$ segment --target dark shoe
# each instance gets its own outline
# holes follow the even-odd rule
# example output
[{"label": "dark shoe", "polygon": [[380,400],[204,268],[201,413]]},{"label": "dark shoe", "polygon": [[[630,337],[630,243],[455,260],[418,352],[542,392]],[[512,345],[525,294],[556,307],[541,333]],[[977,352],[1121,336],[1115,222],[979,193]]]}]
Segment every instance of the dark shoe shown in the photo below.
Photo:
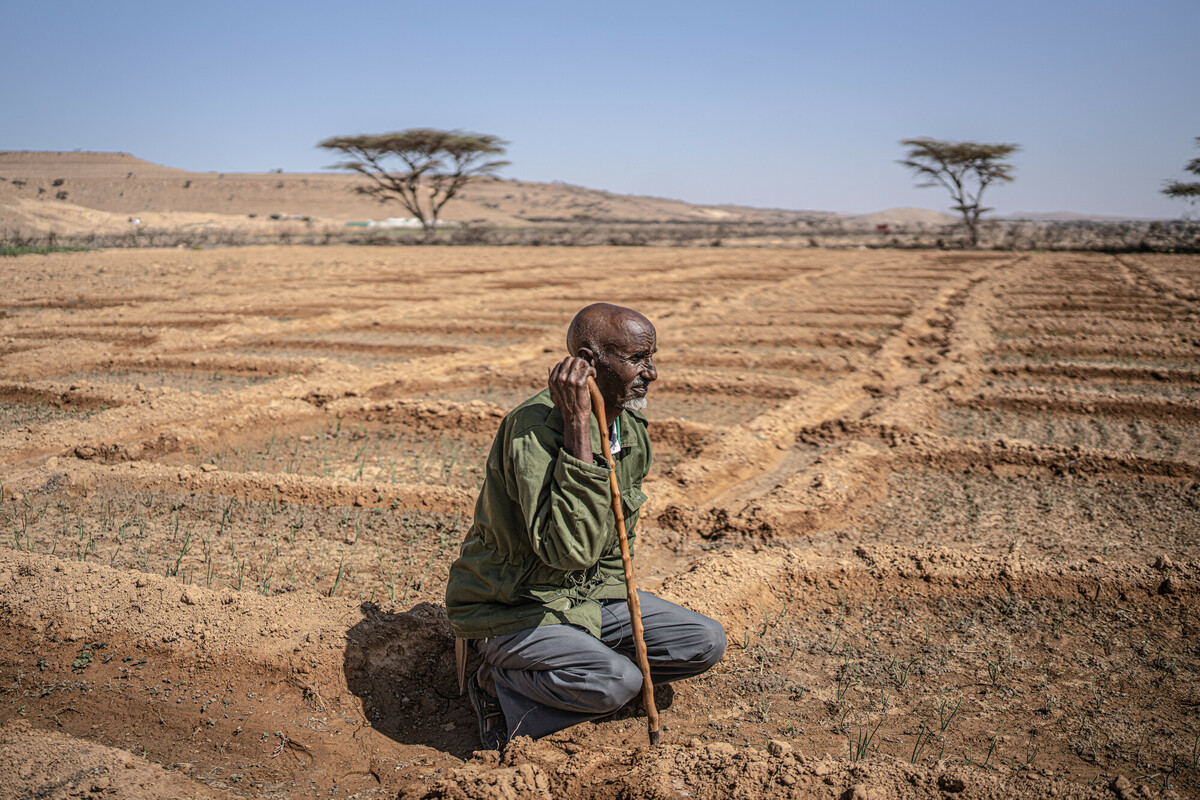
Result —
[{"label": "dark shoe", "polygon": [[502,708],[497,697],[489,694],[478,683],[478,673],[471,675],[467,686],[469,698],[477,716],[481,742],[485,750],[502,750],[508,741],[507,724]]}]

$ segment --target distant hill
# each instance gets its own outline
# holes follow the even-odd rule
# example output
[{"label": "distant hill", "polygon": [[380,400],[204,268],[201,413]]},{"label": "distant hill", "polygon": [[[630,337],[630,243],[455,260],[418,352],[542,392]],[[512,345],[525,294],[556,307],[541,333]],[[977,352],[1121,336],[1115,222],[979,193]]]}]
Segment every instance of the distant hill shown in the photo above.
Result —
[{"label": "distant hill", "polygon": [[[410,216],[398,202],[382,203],[353,191],[364,180],[357,175],[338,173],[198,173],[152,163],[126,153],[96,152],[0,151],[0,232],[79,234],[126,232],[137,226],[160,229],[210,228],[249,230],[278,225],[271,220],[298,220],[323,228],[343,227],[346,223]],[[518,228],[547,224],[663,224],[714,223],[779,225],[838,222],[860,230],[886,225],[894,229],[925,230],[958,223],[957,217],[921,208],[896,208],[857,216],[831,212],[760,208],[724,204],[704,205],[664,198],[619,194],[558,182],[547,183],[487,177],[472,184],[443,210],[446,221]],[[1125,218],[1061,212],[1015,212],[999,219],[1040,221],[1119,221]]]},{"label": "distant hill", "polygon": [[906,207],[901,207],[867,214],[850,217],[852,221],[873,225],[886,224],[892,226],[926,225],[939,226],[958,223],[958,219],[945,214],[925,209]]},{"label": "distant hill", "polygon": [[995,219],[1016,221],[1055,222],[1070,222],[1085,221],[1108,222],[1133,221],[1149,221],[1145,218],[1089,214],[1084,214],[1067,211],[1037,212],[1028,212],[1018,211],[995,217]]},{"label": "distant hill", "polygon": [[[363,178],[342,173],[197,173],[154,164],[125,153],[0,151],[0,227],[24,226],[44,230],[49,225],[70,232],[128,226],[131,216],[156,225],[221,224],[277,216],[309,218],[318,223],[341,225],[345,222],[410,216],[398,202],[382,203],[353,191]],[[835,218],[835,214],[723,205],[707,206],[660,198],[616,194],[567,184],[486,178],[472,184],[444,209],[445,220],[520,227],[547,222],[641,222],[675,223],[700,222],[777,223]]]}]

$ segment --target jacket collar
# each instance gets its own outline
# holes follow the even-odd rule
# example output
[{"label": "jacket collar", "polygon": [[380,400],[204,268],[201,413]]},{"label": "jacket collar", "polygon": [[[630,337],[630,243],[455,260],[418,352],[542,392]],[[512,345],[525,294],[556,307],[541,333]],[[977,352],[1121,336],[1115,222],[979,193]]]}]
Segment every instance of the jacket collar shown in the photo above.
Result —
[{"label": "jacket collar", "polygon": [[[644,428],[648,428],[648,420],[641,412],[626,410],[622,410],[619,417],[621,421],[621,432],[620,441],[622,449],[637,447],[637,440],[631,422],[635,421]],[[549,395],[549,390],[545,389],[539,396],[539,401],[544,394],[544,401],[551,409],[546,421],[547,425],[556,432],[563,433],[565,425],[564,419],[559,409],[552,404]],[[590,433],[593,453],[602,453],[602,445],[597,420],[593,414],[589,420]]]}]

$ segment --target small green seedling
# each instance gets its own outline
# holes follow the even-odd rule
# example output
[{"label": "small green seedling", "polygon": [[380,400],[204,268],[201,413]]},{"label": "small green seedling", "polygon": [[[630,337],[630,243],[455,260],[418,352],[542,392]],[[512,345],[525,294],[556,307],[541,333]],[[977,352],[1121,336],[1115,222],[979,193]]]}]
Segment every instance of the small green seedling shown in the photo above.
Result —
[{"label": "small green seedling", "polygon": [[94,658],[91,645],[86,645],[77,651],[76,657],[71,665],[74,672],[82,672],[90,665]]},{"label": "small green seedling", "polygon": [[946,709],[948,705],[948,701],[943,697],[938,701],[937,708],[939,716],[940,731],[944,734],[958,712],[964,698],[960,697],[955,707],[946,714]]},{"label": "small green seedling", "polygon": [[982,766],[985,770],[989,763],[999,738],[1006,726],[1002,725],[993,736],[989,749]]},{"label": "small green seedling", "polygon": [[922,751],[932,736],[931,730],[926,725],[921,721],[910,762],[916,764]]}]

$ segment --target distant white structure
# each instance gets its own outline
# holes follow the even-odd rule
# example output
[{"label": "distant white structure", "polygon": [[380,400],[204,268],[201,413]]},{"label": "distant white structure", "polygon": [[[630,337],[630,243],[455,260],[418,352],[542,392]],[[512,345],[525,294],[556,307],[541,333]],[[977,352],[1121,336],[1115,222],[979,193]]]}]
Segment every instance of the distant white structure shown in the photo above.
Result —
[{"label": "distant white structure", "polygon": [[[408,218],[390,218],[383,220],[370,220],[366,222],[366,227],[403,228],[422,228],[423,226],[420,220],[414,217]],[[440,219],[436,221],[436,226],[439,227],[455,224]]]}]

